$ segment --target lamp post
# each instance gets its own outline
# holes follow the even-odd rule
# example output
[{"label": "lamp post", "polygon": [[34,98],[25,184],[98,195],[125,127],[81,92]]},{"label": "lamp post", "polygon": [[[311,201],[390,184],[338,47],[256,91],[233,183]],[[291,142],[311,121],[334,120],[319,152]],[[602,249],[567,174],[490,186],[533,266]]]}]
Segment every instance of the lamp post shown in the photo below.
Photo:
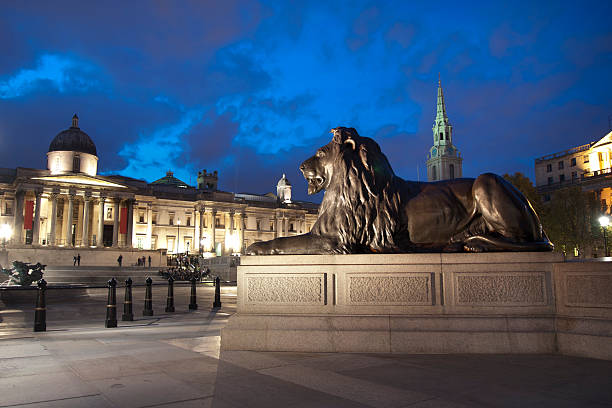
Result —
[{"label": "lamp post", "polygon": [[180,224],[181,224],[180,220],[177,220],[177,240],[176,253],[178,257],[179,251],[180,233]]},{"label": "lamp post", "polygon": [[604,242],[604,256],[609,256],[608,250],[607,235],[607,228],[610,223],[610,219],[608,216],[604,215],[599,218],[599,223],[603,230]]}]

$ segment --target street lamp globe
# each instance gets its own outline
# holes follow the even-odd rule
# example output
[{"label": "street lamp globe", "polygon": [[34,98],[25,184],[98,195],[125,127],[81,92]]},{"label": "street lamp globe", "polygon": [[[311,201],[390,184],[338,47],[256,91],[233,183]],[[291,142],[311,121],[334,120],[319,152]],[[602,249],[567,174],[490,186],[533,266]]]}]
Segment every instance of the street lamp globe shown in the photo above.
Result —
[{"label": "street lamp globe", "polygon": [[610,223],[610,217],[605,215],[603,216],[601,216],[598,220],[600,224],[601,227],[608,227]]}]

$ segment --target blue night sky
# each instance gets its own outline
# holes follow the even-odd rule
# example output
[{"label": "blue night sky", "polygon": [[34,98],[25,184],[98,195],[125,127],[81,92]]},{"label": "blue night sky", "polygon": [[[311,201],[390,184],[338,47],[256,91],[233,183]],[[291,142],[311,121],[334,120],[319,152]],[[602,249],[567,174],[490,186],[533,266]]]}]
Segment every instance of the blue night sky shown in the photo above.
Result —
[{"label": "blue night sky", "polygon": [[329,128],[348,125],[378,141],[399,176],[410,179],[424,178],[426,154],[433,141],[431,128],[435,115],[437,77],[440,72],[455,142],[464,157],[464,176],[474,177],[485,171],[501,173],[521,171],[533,178],[534,158],[602,138],[608,130],[608,116],[612,114],[612,55],[611,2],[474,2],[248,1],[111,2],[53,1],[2,2],[0,15],[0,166],[46,168],[46,153],[53,136],[70,125],[72,114],[79,113],[81,127],[97,144],[100,172],[156,181],[168,170],[193,185],[198,169],[219,170],[221,190],[260,193],[272,191],[284,171],[293,185],[294,197],[306,199],[306,184],[298,170],[299,163],[330,140]]}]

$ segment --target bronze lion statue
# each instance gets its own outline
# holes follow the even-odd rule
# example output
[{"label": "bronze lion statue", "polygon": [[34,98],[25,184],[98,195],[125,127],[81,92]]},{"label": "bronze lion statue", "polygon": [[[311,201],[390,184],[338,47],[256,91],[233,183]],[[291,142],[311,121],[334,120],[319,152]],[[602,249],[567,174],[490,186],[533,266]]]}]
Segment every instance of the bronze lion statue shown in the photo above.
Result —
[{"label": "bronze lion statue", "polygon": [[308,194],[314,194],[325,189],[325,194],[319,209],[318,218],[309,233],[254,243],[246,250],[249,255],[284,254],[339,254],[372,253],[448,252],[518,251],[550,251],[554,248],[543,231],[539,218],[524,195],[501,177],[491,173],[485,173],[476,178],[465,178],[435,182],[419,182],[405,181],[395,175],[386,157],[373,139],[359,136],[354,128],[339,127],[332,130],[333,137],[331,142],[317,150],[316,154],[302,163],[300,169],[308,183]]}]

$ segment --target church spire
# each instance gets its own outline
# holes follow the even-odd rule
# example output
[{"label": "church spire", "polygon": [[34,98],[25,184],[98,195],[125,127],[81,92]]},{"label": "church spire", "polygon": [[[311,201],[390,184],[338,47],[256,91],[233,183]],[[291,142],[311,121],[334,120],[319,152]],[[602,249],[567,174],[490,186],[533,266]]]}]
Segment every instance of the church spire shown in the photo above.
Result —
[{"label": "church spire", "polygon": [[437,102],[437,114],[432,128],[433,134],[433,145],[430,149],[427,162],[428,174],[428,181],[434,181],[452,179],[462,176],[462,159],[458,150],[453,144],[453,128],[449,121],[446,111],[443,90],[441,84],[440,74],[438,79]]},{"label": "church spire", "polygon": [[437,102],[437,109],[436,122],[438,122],[443,121],[444,123],[448,123],[448,118],[446,112],[444,100],[443,90],[441,85],[440,74],[439,75],[438,83]]}]

